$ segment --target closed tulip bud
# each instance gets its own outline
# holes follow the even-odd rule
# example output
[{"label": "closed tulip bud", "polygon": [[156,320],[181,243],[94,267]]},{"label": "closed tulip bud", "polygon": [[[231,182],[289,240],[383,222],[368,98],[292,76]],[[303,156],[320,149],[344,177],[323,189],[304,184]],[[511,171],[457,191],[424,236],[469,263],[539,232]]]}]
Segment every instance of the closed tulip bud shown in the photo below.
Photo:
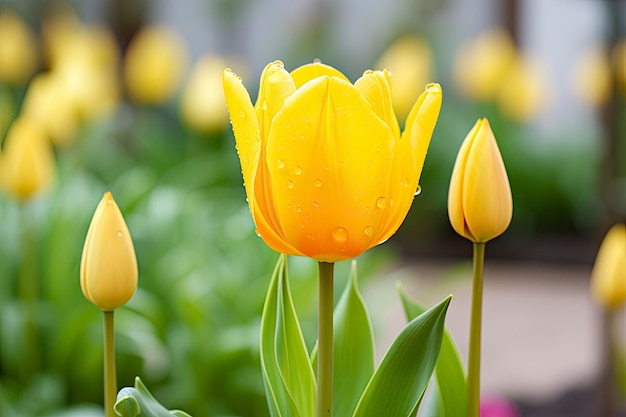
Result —
[{"label": "closed tulip bud", "polygon": [[408,117],[402,135],[391,102],[391,81],[388,71],[367,71],[353,84],[338,70],[318,62],[300,67],[290,73],[285,70],[281,61],[267,64],[262,76],[257,102],[254,107],[240,77],[225,69],[223,76],[224,90],[237,145],[250,209],[259,234],[270,247],[280,253],[304,256],[323,262],[331,262],[352,258],[388,239],[402,223],[412,203],[441,104],[441,87],[437,84],[429,84],[414,106]]},{"label": "closed tulip bud", "polygon": [[204,56],[196,65],[191,74],[182,96],[180,113],[183,120],[191,129],[201,132],[218,131],[224,128],[227,123],[227,117],[226,104],[223,92],[221,75],[225,64],[221,58],[212,56]]},{"label": "closed tulip bud", "polygon": [[585,51],[578,59],[575,63],[573,70],[572,87],[574,95],[582,102],[591,106],[598,107],[606,103],[609,99],[613,85],[613,76],[611,62],[608,51],[601,47],[596,46]]},{"label": "closed tulip bud", "polygon": [[597,255],[593,268],[591,278],[591,291],[593,296],[598,303],[608,309],[616,309],[626,302],[626,224],[615,224],[608,232],[602,242]]},{"label": "closed tulip bud", "polygon": [[131,236],[120,210],[110,192],[106,192],[97,207],[88,230],[83,249],[80,270],[80,281],[83,294],[91,302],[104,311],[111,311],[127,302],[137,290],[138,272],[136,256]]},{"label": "closed tulip bud", "polygon": [[19,85],[23,84],[28,81],[35,71],[37,63],[37,45],[34,36],[28,27],[19,16],[11,12],[5,11],[0,11],[0,54],[0,80],[10,84]]},{"label": "closed tulip bud", "polygon": [[185,44],[176,31],[160,26],[152,26],[143,29],[132,39],[125,56],[124,67],[124,74],[128,93],[133,99],[139,102],[152,105],[162,104],[171,99],[176,92],[186,65],[187,55]]},{"label": "closed tulip bud", "polygon": [[487,119],[480,119],[465,138],[458,153],[451,178],[448,199],[448,211],[450,222],[457,233],[475,243],[484,243],[502,234],[509,226],[512,216],[512,195],[505,167],[494,136]]},{"label": "closed tulip bud", "polygon": [[548,103],[549,89],[545,75],[537,61],[527,56],[519,56],[515,63],[503,78],[497,94],[497,100],[503,114],[509,118],[521,122],[526,122],[538,116],[546,107]]},{"label": "closed tulip bud", "polygon": [[55,176],[54,158],[51,146],[41,126],[33,119],[25,116],[21,116],[13,122],[7,133],[4,150],[0,164],[0,169],[2,184],[9,193],[20,200],[26,200],[38,192],[43,191],[51,185]]}]

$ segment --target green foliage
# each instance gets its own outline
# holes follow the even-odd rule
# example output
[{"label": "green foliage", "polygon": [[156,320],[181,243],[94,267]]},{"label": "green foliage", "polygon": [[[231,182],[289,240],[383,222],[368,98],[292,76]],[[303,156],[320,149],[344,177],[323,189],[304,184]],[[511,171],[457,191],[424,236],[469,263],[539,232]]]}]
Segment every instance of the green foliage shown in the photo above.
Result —
[{"label": "green foliage", "polygon": [[[333,316],[338,321],[334,333],[339,337],[334,347],[336,357],[334,363],[334,412],[338,415],[358,417],[380,416],[393,417],[406,417],[414,415],[435,367],[443,335],[445,315],[451,297],[412,320],[402,331],[393,343],[379,367],[374,371],[373,344],[370,320],[357,286],[356,277],[356,266],[352,266],[350,277]],[[261,352],[268,403],[272,417],[298,416],[305,417],[315,415],[316,394],[311,362],[308,358],[290,293],[285,256],[280,256],[269,288],[262,319],[261,342]],[[342,331],[347,331],[346,335],[338,335]],[[316,352],[311,355],[315,362]]]},{"label": "green foliage", "polygon": [[[435,368],[434,377],[429,394],[424,401],[422,413],[422,417],[456,417],[465,415],[466,401],[466,379],[462,360],[450,333],[446,328],[444,333],[439,354]],[[399,283],[397,286],[408,321],[412,320],[425,312],[425,309],[408,298]]]}]

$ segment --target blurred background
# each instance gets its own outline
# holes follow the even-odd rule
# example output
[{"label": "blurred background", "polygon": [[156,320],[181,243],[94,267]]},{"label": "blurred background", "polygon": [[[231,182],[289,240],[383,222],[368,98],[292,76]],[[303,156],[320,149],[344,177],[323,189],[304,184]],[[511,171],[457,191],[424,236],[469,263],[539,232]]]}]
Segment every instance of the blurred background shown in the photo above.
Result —
[{"label": "blurred background", "polygon": [[[514,217],[508,232],[488,245],[485,289],[484,396],[508,402],[520,416],[595,415],[606,373],[606,313],[588,294],[590,273],[601,239],[612,225],[626,220],[626,145],[624,99],[626,92],[626,4],[616,1],[568,0],[398,0],[382,2],[367,0],[274,0],[4,1],[0,0],[0,235],[0,415],[4,417],[100,415],[102,393],[101,313],[82,296],[79,284],[80,256],[89,221],[104,191],[111,190],[133,235],[139,266],[139,289],[129,304],[117,312],[118,384],[127,387],[138,374],[162,403],[197,416],[267,416],[258,357],[258,331],[264,295],[277,256],[254,234],[221,86],[221,71],[228,66],[241,75],[253,98],[265,64],[280,58],[289,70],[318,58],[356,80],[366,68],[392,69],[394,105],[401,123],[424,86],[433,80],[443,85],[444,101],[421,179],[421,192],[396,236],[358,259],[362,285],[373,319],[381,356],[404,323],[393,281],[401,281],[414,299],[429,305],[454,292],[448,324],[465,356],[468,331],[471,245],[454,233],[447,220],[447,187],[459,145],[479,117],[488,117],[505,161],[513,193]],[[308,259],[290,258],[293,293],[309,347],[315,341],[316,265]],[[622,310],[616,320],[618,351],[624,356],[626,321]],[[339,264],[337,294],[347,278],[347,265]],[[618,365],[623,405],[626,366]]]}]

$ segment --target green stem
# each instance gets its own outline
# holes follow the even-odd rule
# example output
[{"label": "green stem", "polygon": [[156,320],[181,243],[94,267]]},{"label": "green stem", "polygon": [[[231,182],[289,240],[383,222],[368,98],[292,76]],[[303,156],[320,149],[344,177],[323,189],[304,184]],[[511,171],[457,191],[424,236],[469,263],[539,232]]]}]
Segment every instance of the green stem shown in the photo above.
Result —
[{"label": "green stem", "polygon": [[473,243],[473,275],[472,298],[469,350],[467,385],[467,417],[479,417],[480,411],[480,378],[481,344],[482,310],[483,288],[483,272],[485,249],[485,243]]},{"label": "green stem", "polygon": [[117,394],[116,372],[115,359],[114,332],[114,311],[103,311],[104,325],[104,395],[105,417],[115,417],[114,406]]},{"label": "green stem", "polygon": [[22,361],[23,365],[22,371],[24,380],[29,381],[39,369],[40,365],[39,338],[37,322],[38,284],[36,265],[37,261],[36,244],[33,233],[31,211],[27,202],[20,202],[19,212],[21,231],[21,251],[19,285],[19,292],[21,301],[24,309],[25,327],[25,357],[30,359]]},{"label": "green stem", "polygon": [[318,395],[317,402],[317,417],[330,417],[332,413],[333,371],[333,285],[334,263],[319,262],[319,305],[318,356],[317,391]]}]

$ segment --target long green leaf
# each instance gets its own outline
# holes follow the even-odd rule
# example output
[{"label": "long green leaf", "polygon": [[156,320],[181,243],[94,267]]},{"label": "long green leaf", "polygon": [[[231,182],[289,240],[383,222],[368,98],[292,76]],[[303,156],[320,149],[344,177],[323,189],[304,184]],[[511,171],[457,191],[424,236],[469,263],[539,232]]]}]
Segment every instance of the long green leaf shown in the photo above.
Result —
[{"label": "long green leaf", "polygon": [[134,387],[126,387],[121,389],[118,394],[114,408],[115,413],[121,417],[192,417],[188,414],[179,410],[168,410],[164,407],[155,399],[142,382],[139,377],[136,377]]},{"label": "long green leaf", "polygon": [[[466,380],[463,363],[460,355],[450,332],[445,329],[439,356],[435,369],[436,383],[432,385],[436,388],[426,396],[423,406],[426,413],[423,417],[460,417],[465,416],[466,402]],[[424,308],[409,299],[399,283],[397,288],[401,298],[407,318],[411,320],[424,312]]]},{"label": "long green leaf", "polygon": [[407,417],[411,415],[424,392],[433,372],[440,351],[446,313],[451,297],[450,295],[440,303],[408,323],[393,343],[368,385],[355,410],[353,417]]},{"label": "long green leaf", "polygon": [[276,265],[269,287],[262,315],[260,348],[261,362],[269,410],[272,417],[306,417],[315,415],[316,405],[316,389],[315,380],[310,362],[289,289],[286,261],[286,256],[281,255]]},{"label": "long green leaf", "polygon": [[334,363],[333,374],[334,378],[333,395],[333,416],[351,416],[363,392],[374,372],[375,367],[374,344],[373,333],[370,319],[365,305],[358,288],[357,277],[357,264],[354,260],[351,266],[350,277],[334,312]]}]

